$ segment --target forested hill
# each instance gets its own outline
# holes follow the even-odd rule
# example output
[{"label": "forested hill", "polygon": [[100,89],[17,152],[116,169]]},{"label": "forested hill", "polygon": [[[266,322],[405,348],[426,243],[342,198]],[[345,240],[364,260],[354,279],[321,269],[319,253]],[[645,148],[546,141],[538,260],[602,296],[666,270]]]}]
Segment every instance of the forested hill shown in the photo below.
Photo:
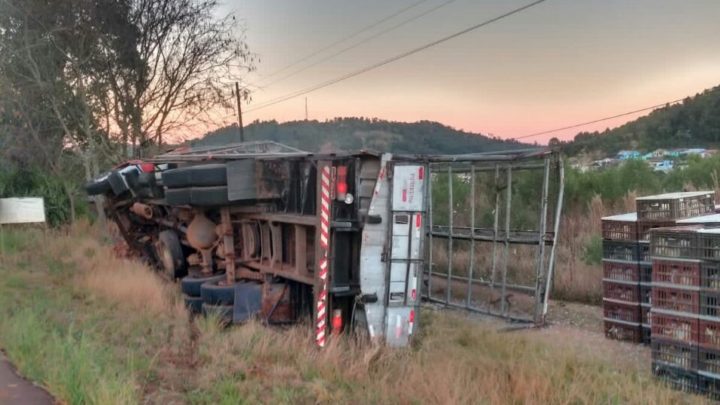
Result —
[{"label": "forested hill", "polygon": [[[352,151],[362,149],[400,153],[441,153],[456,154],[514,149],[527,147],[527,144],[497,139],[478,134],[461,131],[445,126],[436,122],[424,121],[413,123],[394,122],[376,119],[354,118],[338,118],[324,122],[314,121],[296,121],[281,123],[275,121],[255,122],[245,127],[245,141],[271,140],[312,152],[321,151]],[[194,146],[203,146],[220,145],[239,142],[237,126],[230,126],[208,133],[203,138],[189,142]]]},{"label": "forested hill", "polygon": [[645,116],[616,128],[599,132],[584,132],[577,134],[573,141],[559,143],[566,154],[573,155],[581,153],[599,153],[605,156],[613,154],[620,150],[627,149],[653,150],[659,148],[688,147],[720,147],[720,85],[691,97],[687,98],[681,103],[658,109]]}]

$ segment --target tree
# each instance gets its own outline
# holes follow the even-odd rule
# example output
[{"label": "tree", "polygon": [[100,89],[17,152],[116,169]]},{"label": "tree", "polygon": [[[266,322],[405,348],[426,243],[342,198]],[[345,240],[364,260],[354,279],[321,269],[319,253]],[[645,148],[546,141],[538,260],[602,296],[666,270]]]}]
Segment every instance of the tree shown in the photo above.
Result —
[{"label": "tree", "polygon": [[61,179],[72,205],[78,182],[77,169],[83,167],[86,180],[96,176],[104,162],[115,162],[123,155],[141,155],[145,150],[162,143],[164,135],[208,120],[212,110],[230,101],[230,84],[243,73],[253,68],[254,56],[250,54],[233,17],[217,19],[213,15],[218,5],[214,0],[0,0],[0,142],[2,159],[20,166],[35,166]]}]

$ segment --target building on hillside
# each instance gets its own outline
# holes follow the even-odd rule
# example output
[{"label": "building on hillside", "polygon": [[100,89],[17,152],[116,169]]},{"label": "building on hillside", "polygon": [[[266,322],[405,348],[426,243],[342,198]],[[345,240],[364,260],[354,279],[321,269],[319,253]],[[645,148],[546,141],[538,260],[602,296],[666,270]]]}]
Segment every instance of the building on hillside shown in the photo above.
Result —
[{"label": "building on hillside", "polygon": [[680,151],[680,155],[685,156],[698,156],[702,158],[708,157],[707,150],[703,148],[689,148]]},{"label": "building on hillside", "polygon": [[672,171],[674,168],[674,164],[672,160],[663,160],[661,161],[655,162],[653,166],[653,170],[657,172],[662,172],[666,173]]},{"label": "building on hillside", "polygon": [[639,151],[631,150],[623,150],[618,152],[616,158],[621,161],[626,160],[633,159],[637,159],[641,156]]}]

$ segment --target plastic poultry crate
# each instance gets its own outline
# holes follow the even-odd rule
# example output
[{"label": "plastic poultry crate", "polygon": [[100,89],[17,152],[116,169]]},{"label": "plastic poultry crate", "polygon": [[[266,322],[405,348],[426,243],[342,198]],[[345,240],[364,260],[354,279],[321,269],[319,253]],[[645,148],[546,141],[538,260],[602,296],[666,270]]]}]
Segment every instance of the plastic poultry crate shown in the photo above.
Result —
[{"label": "plastic poultry crate", "polygon": [[641,262],[639,263],[640,275],[640,282],[643,283],[651,283],[652,281],[652,261],[648,261],[646,262]]},{"label": "plastic poultry crate", "polygon": [[662,228],[658,228],[651,231],[650,254],[653,258],[663,257],[664,258],[674,258],[697,259],[699,255],[698,248],[698,238],[697,231],[702,228],[699,226],[682,226],[684,227]]},{"label": "plastic poultry crate", "polygon": [[640,282],[640,270],[638,262],[614,260],[603,260],[603,275],[604,279],[633,282]]},{"label": "plastic poultry crate", "polygon": [[652,372],[654,376],[674,389],[689,393],[694,393],[698,392],[698,373],[694,370],[687,370],[682,368],[670,366],[663,363],[659,363],[652,361]]},{"label": "plastic poultry crate", "polygon": [[637,324],[641,323],[640,305],[636,303],[623,303],[611,301],[605,301],[604,299],[603,304],[604,319],[608,320],[623,321]]},{"label": "plastic poultry crate", "polygon": [[640,197],[636,199],[637,215],[639,221],[650,220],[673,220],[703,215],[713,213],[715,208],[714,192],[710,191],[698,191],[696,192],[687,192],[669,193],[651,196]]},{"label": "plastic poultry crate", "polygon": [[720,375],[720,350],[709,349],[703,347],[699,347],[698,352],[699,353],[698,360],[698,371]]},{"label": "plastic poultry crate", "polygon": [[620,282],[608,280],[603,280],[603,298],[606,300],[620,301],[626,303],[633,303],[638,304],[640,303],[639,284],[626,282]]},{"label": "plastic poultry crate", "polygon": [[602,244],[603,246],[603,259],[631,261],[638,262],[640,257],[639,254],[639,246],[637,242],[614,241],[610,240],[603,240]]},{"label": "plastic poultry crate", "polygon": [[720,261],[720,228],[714,228],[712,229],[702,229],[697,232],[697,240],[699,256],[700,259],[712,261]]},{"label": "plastic poultry crate", "polygon": [[[652,340],[659,339],[671,340],[682,343],[692,345],[698,343],[699,331],[699,321],[696,317],[677,314],[672,314],[664,312],[654,307],[652,311]],[[720,338],[720,334],[717,336]]]},{"label": "plastic poultry crate", "polygon": [[634,241],[638,240],[638,226],[636,213],[615,215],[602,218],[602,237],[607,240],[626,241]]},{"label": "plastic poultry crate", "polygon": [[714,291],[710,292],[706,291],[702,291],[699,293],[700,305],[700,315],[707,317],[714,317],[720,319],[720,292]]},{"label": "plastic poultry crate", "polygon": [[652,280],[655,285],[659,283],[664,284],[670,284],[675,286],[696,287],[700,287],[700,261],[694,260],[654,259],[652,269]]},{"label": "plastic poultry crate", "polygon": [[658,221],[652,220],[646,220],[638,223],[638,240],[643,241],[650,241],[650,233],[652,229],[672,227],[676,226],[676,222],[672,220],[662,220]]},{"label": "plastic poultry crate", "polygon": [[698,373],[698,387],[697,392],[715,401],[720,401],[720,379],[715,376],[707,375],[702,372]]},{"label": "plastic poultry crate", "polygon": [[653,339],[651,345],[651,350],[653,363],[658,363],[687,370],[695,370],[698,366],[698,347],[691,345],[663,339]]},{"label": "plastic poultry crate", "polygon": [[639,287],[640,293],[640,303],[649,306],[652,302],[652,285],[648,283],[640,283]]},{"label": "plastic poultry crate", "polygon": [[699,345],[705,348],[712,349],[720,349],[720,318],[715,320],[700,318],[698,323],[699,333]]},{"label": "plastic poultry crate", "polygon": [[720,262],[712,262],[706,261],[701,263],[700,267],[701,271],[700,277],[701,279],[701,286],[703,289],[716,291],[720,292]]},{"label": "plastic poultry crate", "polygon": [[694,315],[698,313],[700,306],[700,295],[699,291],[669,288],[665,287],[653,286],[652,291],[652,304],[653,308],[671,311],[687,313]]}]

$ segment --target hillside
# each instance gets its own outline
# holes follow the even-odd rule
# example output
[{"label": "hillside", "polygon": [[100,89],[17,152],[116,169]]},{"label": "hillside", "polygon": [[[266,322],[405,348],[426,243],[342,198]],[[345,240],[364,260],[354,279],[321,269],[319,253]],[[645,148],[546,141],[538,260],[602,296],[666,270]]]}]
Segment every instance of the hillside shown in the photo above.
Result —
[{"label": "hillside", "polygon": [[[281,123],[275,121],[255,122],[245,127],[245,141],[271,140],[309,151],[333,151],[366,149],[399,153],[446,153],[450,154],[504,150],[527,147],[527,144],[493,138],[478,134],[457,130],[436,122],[424,121],[409,123],[360,118],[336,118],[325,122],[315,121],[296,121]],[[189,142],[194,146],[206,146],[219,145],[240,142],[236,126],[230,126],[208,133],[203,138]]]},{"label": "hillside", "polygon": [[622,149],[630,149],[653,150],[659,148],[688,147],[717,147],[720,143],[720,85],[691,97],[687,98],[681,103],[658,109],[647,115],[619,127],[601,132],[582,132],[575,136],[574,140],[569,142],[557,142],[567,155],[576,155],[580,153],[599,153],[603,155],[613,154]]}]

